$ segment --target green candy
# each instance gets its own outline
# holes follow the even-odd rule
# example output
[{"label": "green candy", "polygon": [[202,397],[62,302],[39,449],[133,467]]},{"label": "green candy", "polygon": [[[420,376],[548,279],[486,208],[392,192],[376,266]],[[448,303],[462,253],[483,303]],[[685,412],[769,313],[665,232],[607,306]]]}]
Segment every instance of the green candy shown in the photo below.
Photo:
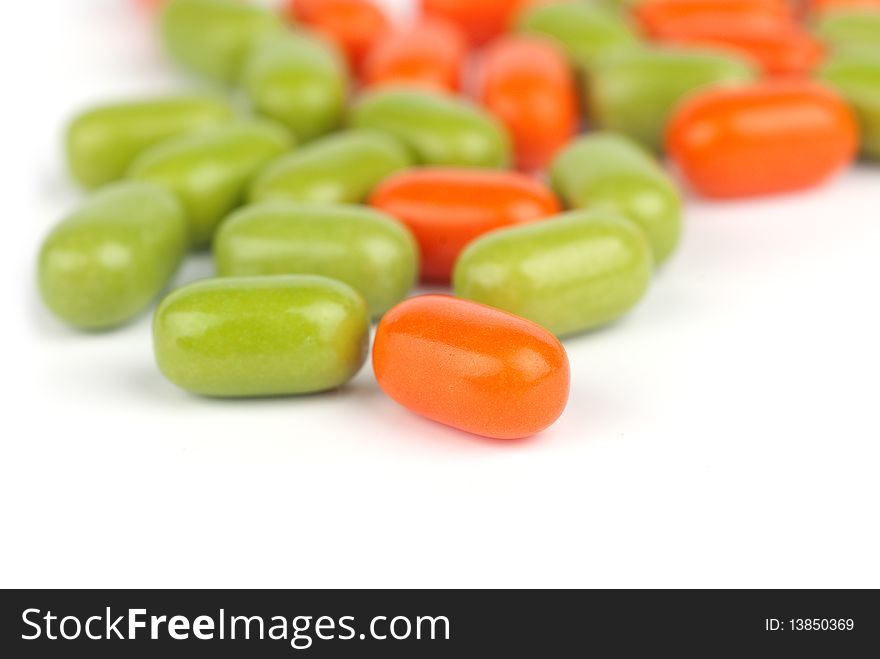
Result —
[{"label": "green candy", "polygon": [[241,80],[242,88],[257,113],[278,121],[288,127],[300,142],[306,142],[336,129],[342,121],[347,94],[347,69],[339,54],[324,42],[316,38],[301,34],[285,34],[263,40],[254,49],[246,61]]},{"label": "green candy", "polygon": [[351,123],[354,127],[380,130],[398,139],[410,149],[420,164],[480,168],[506,168],[511,160],[510,140],[504,128],[494,117],[466,101],[437,93],[408,89],[386,89],[367,94],[352,109]]},{"label": "green candy", "polygon": [[582,4],[540,4],[534,8],[525,12],[521,17],[518,24],[518,30],[525,33],[548,36],[560,45],[574,64],[588,68],[595,64],[599,57],[615,50],[635,46],[639,41],[627,22],[614,13],[597,6]]},{"label": "green candy", "polygon": [[362,294],[373,317],[379,316],[406,297],[415,283],[418,272],[418,246],[408,229],[384,213],[358,206],[308,204],[286,201],[270,201],[241,209],[222,224],[215,239],[214,253],[217,270],[221,276],[259,276],[285,274],[310,274],[327,276],[347,283]]},{"label": "green candy", "polygon": [[377,131],[354,130],[323,138],[270,164],[256,179],[250,189],[250,200],[255,202],[273,199],[327,203],[362,203],[379,183],[393,173],[411,166],[412,161],[407,151],[393,138]]},{"label": "green candy", "polygon": [[56,226],[44,241],[39,255],[38,270],[39,286],[44,303],[60,319],[77,328],[88,330],[107,329],[129,321],[143,311],[168,283],[182,261],[187,245],[186,222],[181,205],[171,194],[159,187],[145,183],[122,182],[114,184],[93,195],[80,208]]},{"label": "green candy", "polygon": [[819,39],[834,50],[842,51],[857,50],[872,51],[876,53],[880,52],[880,11],[865,9],[840,9],[823,13],[814,24],[814,32]]},{"label": "green candy", "polygon": [[155,355],[160,370],[171,382],[192,393],[215,397],[251,397],[308,394],[337,388],[355,376],[365,361],[369,338],[369,322],[366,306],[359,294],[346,284],[319,276],[279,275],[281,276],[216,279],[201,281],[174,291],[161,303],[154,317],[153,334]]},{"label": "green candy", "polygon": [[650,247],[643,232],[634,224],[616,213],[605,211],[573,211],[540,223],[495,231],[473,242],[461,255],[454,272],[454,289],[457,296],[508,311],[534,321],[560,336],[583,332],[614,321],[635,306],[647,290],[652,275],[653,265]]},{"label": "green candy", "polygon": [[268,9],[250,5],[239,0],[171,0],[162,12],[160,29],[162,40],[166,50],[173,59],[184,68],[199,76],[232,85],[238,81],[243,64],[252,47],[264,37],[283,32],[284,26],[280,18]]},{"label": "green candy", "polygon": [[864,53],[852,52],[840,53],[830,58],[819,72],[820,79],[840,92],[856,113],[861,127],[862,154],[869,158],[880,159],[880,49],[875,53]]},{"label": "green candy", "polygon": [[623,136],[611,133],[595,133],[577,140],[559,154],[552,166],[551,175],[553,188],[569,207],[577,209],[606,209],[616,211],[636,223],[645,233],[652,248],[655,263],[660,264],[668,258],[678,245],[682,228],[682,203],[676,185],[652,156],[638,144]]},{"label": "green candy", "polygon": [[587,96],[593,117],[602,128],[623,133],[658,152],[663,146],[665,129],[673,111],[686,96],[707,87],[717,85],[745,83],[755,79],[757,74],[753,65],[735,55],[708,50],[661,47],[643,47],[613,53],[602,59],[592,72],[589,82]]},{"label": "green candy", "polygon": [[164,140],[231,120],[234,111],[226,101],[210,96],[182,96],[107,105],[95,108],[77,116],[68,127],[66,137],[66,153],[70,172],[78,183],[90,189],[121,179],[130,165],[143,151]]},{"label": "green candy", "polygon": [[196,247],[208,246],[219,222],[244,200],[247,187],[265,165],[288,150],[291,145],[290,137],[284,129],[273,123],[257,120],[236,122],[187,135],[161,143],[141,155],[133,164],[128,178],[158,183],[175,193],[182,201],[190,222],[191,244]]}]

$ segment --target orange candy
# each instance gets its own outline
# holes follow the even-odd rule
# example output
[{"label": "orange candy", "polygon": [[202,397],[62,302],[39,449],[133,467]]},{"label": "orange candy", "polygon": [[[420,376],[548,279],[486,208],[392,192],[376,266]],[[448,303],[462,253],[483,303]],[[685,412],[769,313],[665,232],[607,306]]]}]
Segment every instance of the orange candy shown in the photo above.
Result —
[{"label": "orange candy", "polygon": [[730,48],[754,60],[768,76],[799,76],[808,75],[820,64],[824,54],[823,45],[806,31],[795,26],[785,28],[757,29],[732,21],[720,21],[708,16],[706,20],[695,20],[675,27],[671,26],[664,30],[658,39],[664,43]]},{"label": "orange candy", "polygon": [[547,330],[518,316],[472,302],[445,296],[431,295],[409,299],[386,313],[378,327],[373,350],[373,365],[378,383],[389,397],[416,414],[471,433],[497,439],[516,439],[531,436],[551,426],[563,412],[569,396],[570,370],[566,352],[558,340]]},{"label": "orange candy", "polygon": [[660,38],[671,30],[680,31],[693,24],[698,25],[710,20],[716,24],[737,25],[741,29],[763,30],[790,27],[794,20],[793,12],[785,0],[647,0],[634,8],[633,15],[643,31],[648,36]]},{"label": "orange candy", "polygon": [[667,134],[667,150],[695,190],[709,198],[734,198],[786,192],[814,187],[855,159],[859,140],[857,123],[853,113],[836,93],[809,81],[769,81],[752,86],[714,89],[691,98],[680,107],[673,118]]},{"label": "orange candy", "polygon": [[467,49],[465,39],[457,27],[447,21],[435,20],[427,20],[392,34],[373,46],[366,57],[363,67],[363,83],[367,86],[376,86],[382,84],[403,84],[421,86],[433,89],[453,92],[459,90]]},{"label": "orange candy", "polygon": [[353,70],[359,70],[363,59],[372,46],[380,40],[390,29],[390,21],[381,9],[370,0],[287,0],[287,13],[294,20],[321,34],[337,45],[346,56]]},{"label": "orange candy", "polygon": [[518,167],[526,172],[545,168],[557,153],[578,132],[579,118],[576,85],[565,56],[552,42],[528,37],[508,37],[492,45],[485,55],[480,76],[479,93],[482,104],[506,125],[514,143]]},{"label": "orange candy", "polygon": [[880,0],[810,0],[809,5],[810,12],[820,12],[828,10],[841,9],[876,9],[880,10]]},{"label": "orange candy", "polygon": [[498,171],[436,168],[422,168],[399,173],[386,180],[373,194],[369,204],[391,215],[407,225],[417,238],[421,249],[423,281],[443,283],[449,281],[456,260],[463,249],[476,238],[492,230],[536,221],[558,214],[561,210],[558,200],[546,186],[522,174]]},{"label": "orange candy", "polygon": [[482,45],[507,31],[522,8],[531,3],[532,0],[420,0],[423,16],[445,19],[456,24],[463,30],[473,45]]}]

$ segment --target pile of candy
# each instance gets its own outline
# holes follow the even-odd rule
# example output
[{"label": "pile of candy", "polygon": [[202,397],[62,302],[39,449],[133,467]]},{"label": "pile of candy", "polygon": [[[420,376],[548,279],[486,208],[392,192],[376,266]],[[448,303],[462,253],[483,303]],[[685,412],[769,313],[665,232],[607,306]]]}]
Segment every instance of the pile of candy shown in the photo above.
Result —
[{"label": "pile of candy", "polygon": [[[396,26],[371,0],[290,0],[280,12],[238,0],[173,0],[155,3],[161,40],[171,58],[190,73],[217,84],[218,91],[106,105],[78,115],[67,130],[67,155],[73,179],[95,193],[48,235],[39,256],[39,285],[47,307],[68,324],[86,330],[114,328],[144,312],[168,285],[189,250],[211,247],[218,277],[173,290],[158,306],[153,325],[156,360],[164,376],[187,391],[220,398],[316,393],[341,386],[360,370],[369,351],[370,319],[380,319],[371,355],[378,383],[393,400],[431,419],[491,438],[520,438],[542,431],[560,417],[568,398],[570,373],[566,354],[558,339],[611,323],[641,300],[655,271],[675,250],[681,234],[681,199],[675,181],[656,160],[664,152],[693,192],[710,198],[739,198],[801,190],[826,181],[858,157],[880,158],[880,0],[813,0],[647,0],[639,1],[423,0],[415,23]],[[427,295],[406,299],[419,281],[451,286],[455,296]]]}]

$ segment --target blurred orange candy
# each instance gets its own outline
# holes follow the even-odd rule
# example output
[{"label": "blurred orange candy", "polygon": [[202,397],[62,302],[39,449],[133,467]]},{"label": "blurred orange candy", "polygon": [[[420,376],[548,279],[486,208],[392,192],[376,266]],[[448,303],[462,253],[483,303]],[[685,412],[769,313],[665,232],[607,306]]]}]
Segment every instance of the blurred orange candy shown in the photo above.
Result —
[{"label": "blurred orange candy", "polygon": [[442,18],[454,23],[464,31],[472,45],[482,45],[507,31],[521,10],[535,0],[420,0],[422,15],[433,18]]},{"label": "blurred orange candy", "polygon": [[728,24],[735,24],[742,29],[764,30],[790,26],[794,23],[794,15],[786,0],[646,0],[634,8],[633,15],[644,33],[649,36],[661,38],[672,30],[679,32],[688,29],[691,24],[699,25],[711,21],[717,25]]},{"label": "blurred orange candy", "polygon": [[353,70],[359,70],[364,57],[373,45],[383,38],[390,28],[390,21],[383,11],[371,0],[287,0],[286,11],[289,17],[321,34],[337,45],[346,56]]},{"label": "blurred orange candy", "polygon": [[550,41],[527,37],[507,37],[491,45],[485,53],[479,76],[479,98],[483,105],[506,125],[514,143],[517,166],[524,171],[535,171],[545,168],[556,154],[578,132],[579,118],[576,84],[565,55]]},{"label": "blurred orange candy", "polygon": [[820,63],[824,55],[824,50],[820,42],[807,32],[797,26],[783,27],[776,29],[758,29],[743,26],[735,22],[720,22],[712,18],[701,21],[695,20],[675,28],[668,28],[656,39],[665,43],[730,48],[754,60],[768,76],[801,76],[810,74]]},{"label": "blurred orange candy", "polygon": [[875,9],[880,10],[880,0],[809,0],[809,9],[813,12],[820,12],[828,10],[841,9]]},{"label": "blurred orange candy", "polygon": [[413,26],[409,26],[391,34],[373,46],[364,59],[362,70],[362,80],[365,86],[376,86],[386,84],[403,84],[445,91],[457,91],[460,87],[467,50],[465,39],[460,30],[453,24],[443,20],[427,19]]}]

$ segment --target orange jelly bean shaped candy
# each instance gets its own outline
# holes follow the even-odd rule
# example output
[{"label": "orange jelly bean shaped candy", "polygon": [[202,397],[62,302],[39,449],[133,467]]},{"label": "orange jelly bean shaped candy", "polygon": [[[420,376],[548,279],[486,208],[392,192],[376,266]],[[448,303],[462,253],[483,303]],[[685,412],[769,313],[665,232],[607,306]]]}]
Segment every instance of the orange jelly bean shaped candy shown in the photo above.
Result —
[{"label": "orange jelly bean shaped candy", "polygon": [[416,414],[471,433],[497,439],[516,439],[531,436],[551,426],[563,412],[569,396],[570,370],[566,352],[558,340],[547,330],[523,318],[483,305],[446,296],[427,295],[405,301],[387,313],[378,327],[373,352],[373,366],[379,385],[389,397]]},{"label": "orange jelly bean shaped candy", "polygon": [[480,79],[480,101],[506,125],[514,143],[517,165],[523,171],[533,171],[545,168],[560,149],[568,143],[578,130],[579,116],[575,81],[564,54],[552,42],[528,37],[510,37],[493,44],[485,54]]},{"label": "orange jelly bean shaped candy", "polygon": [[422,280],[443,283],[449,281],[456,260],[463,249],[475,239],[492,230],[536,221],[556,215],[561,211],[560,203],[548,187],[530,177],[517,173],[470,169],[420,168],[391,175],[372,195],[370,205],[396,218],[410,228],[419,243],[422,259]]},{"label": "orange jelly bean shaped candy", "polygon": [[769,81],[751,86],[710,90],[693,97],[681,105],[672,120],[667,133],[667,151],[695,190],[705,196],[719,198],[735,198],[787,192],[814,187],[850,163],[857,153],[859,138],[857,123],[853,113],[839,96],[829,89],[807,81]]},{"label": "orange jelly bean shaped candy", "polygon": [[367,86],[376,86],[384,84],[394,84],[412,86],[420,86],[443,91],[455,91],[459,89],[467,51],[465,39],[460,30],[450,23],[439,20],[426,20],[387,36],[373,47],[366,56],[363,67],[363,83]]},{"label": "orange jelly bean shaped candy", "polygon": [[692,25],[702,23],[708,20],[751,29],[772,29],[792,26],[795,14],[785,0],[647,0],[634,7],[633,15],[642,31],[649,36],[661,37],[669,31],[685,29]]},{"label": "orange jelly bean shaped candy", "polygon": [[371,0],[288,0],[287,13],[294,20],[312,29],[336,44],[345,55],[353,70],[359,70],[364,57],[374,44],[381,40],[390,29],[390,21],[384,12]]},{"label": "orange jelly bean shaped candy", "polygon": [[472,45],[481,45],[508,31],[520,10],[535,0],[420,0],[422,16],[445,19],[454,23],[464,31]]}]

